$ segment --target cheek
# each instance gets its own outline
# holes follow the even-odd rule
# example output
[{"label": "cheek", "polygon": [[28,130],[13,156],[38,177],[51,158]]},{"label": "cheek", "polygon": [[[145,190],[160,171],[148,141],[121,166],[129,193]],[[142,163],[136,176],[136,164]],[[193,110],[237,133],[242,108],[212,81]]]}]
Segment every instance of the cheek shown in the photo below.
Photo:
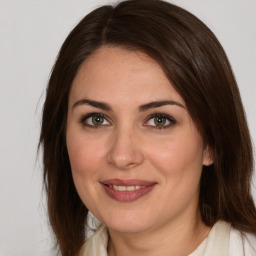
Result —
[{"label": "cheek", "polygon": [[183,140],[177,140],[171,141],[171,139],[168,143],[168,141],[161,146],[153,146],[154,150],[151,156],[152,159],[168,169],[173,169],[173,171],[185,168],[191,166],[191,168],[194,164],[202,166],[202,147],[197,144],[192,142],[190,144],[188,140],[181,141]]},{"label": "cheek", "polygon": [[74,184],[79,195],[84,204],[90,209],[93,209],[94,204],[92,199],[98,197],[98,193],[96,189],[98,182],[99,169],[99,165],[102,161],[102,153],[99,149],[99,145],[96,141],[84,136],[80,133],[71,132],[71,129],[69,134],[67,130],[67,146]]},{"label": "cheek", "polygon": [[197,186],[200,179],[202,167],[203,155],[203,143],[201,137],[197,133],[188,135],[187,137],[184,133],[183,136],[178,136],[171,138],[167,139],[161,143],[152,143],[151,150],[147,150],[148,157],[157,170],[164,176],[165,182],[171,184],[170,188],[171,187],[176,186],[182,189],[182,186]]},{"label": "cheek", "polygon": [[99,160],[102,156],[100,156],[104,153],[100,150],[99,143],[97,143],[97,140],[94,140],[77,133],[70,131],[71,132],[67,132],[67,147],[71,166],[72,172],[76,174],[76,173],[81,175],[84,174],[84,175],[92,173],[96,167]]},{"label": "cheek", "polygon": [[165,193],[163,193],[163,204],[169,201],[169,206],[166,210],[167,215],[173,212],[179,213],[192,203],[196,206],[198,196],[200,180],[202,168],[202,155],[203,145],[200,138],[198,140],[185,137],[183,138],[167,141],[161,146],[153,147],[158,150],[154,150],[150,157],[152,165],[161,173],[161,183],[165,188]]}]

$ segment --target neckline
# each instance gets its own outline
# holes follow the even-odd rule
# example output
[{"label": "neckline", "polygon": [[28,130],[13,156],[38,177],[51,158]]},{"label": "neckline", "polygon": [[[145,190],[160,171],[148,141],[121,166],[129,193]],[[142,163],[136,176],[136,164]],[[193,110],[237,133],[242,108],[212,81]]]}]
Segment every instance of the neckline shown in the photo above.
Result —
[{"label": "neckline", "polygon": [[[230,223],[225,222],[220,220],[221,221],[216,222],[210,231],[207,238],[204,239],[196,249],[190,254],[187,256],[228,256],[229,248],[229,242],[231,226]],[[107,227],[104,225],[100,225],[93,235],[88,239],[82,247],[80,251],[79,256],[107,256],[108,234]]]}]

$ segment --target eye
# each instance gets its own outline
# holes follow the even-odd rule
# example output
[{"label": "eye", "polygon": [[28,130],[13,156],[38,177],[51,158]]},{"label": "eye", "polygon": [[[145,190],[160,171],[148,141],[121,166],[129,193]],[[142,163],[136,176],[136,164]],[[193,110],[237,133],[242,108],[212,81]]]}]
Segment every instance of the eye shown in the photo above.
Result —
[{"label": "eye", "polygon": [[93,127],[107,126],[111,124],[107,119],[105,115],[100,113],[89,113],[91,114],[87,114],[81,118],[80,122],[84,125],[86,126]]},{"label": "eye", "polygon": [[145,124],[146,126],[150,126],[154,128],[162,129],[163,128],[167,128],[175,124],[176,124],[176,120],[170,116],[165,114],[154,114],[150,116]]}]

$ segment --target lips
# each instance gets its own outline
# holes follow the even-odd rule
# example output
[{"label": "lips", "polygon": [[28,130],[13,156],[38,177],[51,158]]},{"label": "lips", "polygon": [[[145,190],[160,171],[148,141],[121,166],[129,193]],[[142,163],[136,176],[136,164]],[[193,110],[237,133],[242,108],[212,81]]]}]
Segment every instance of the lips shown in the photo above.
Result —
[{"label": "lips", "polygon": [[130,202],[138,199],[142,197],[148,193],[155,187],[156,183],[157,182],[152,182],[140,180],[128,180],[113,179],[109,180],[104,180],[100,182],[108,196],[117,201],[126,202]]},{"label": "lips", "polygon": [[122,186],[112,185],[108,185],[109,187],[115,190],[122,191],[133,191],[138,190],[144,188],[146,188],[146,186]]}]

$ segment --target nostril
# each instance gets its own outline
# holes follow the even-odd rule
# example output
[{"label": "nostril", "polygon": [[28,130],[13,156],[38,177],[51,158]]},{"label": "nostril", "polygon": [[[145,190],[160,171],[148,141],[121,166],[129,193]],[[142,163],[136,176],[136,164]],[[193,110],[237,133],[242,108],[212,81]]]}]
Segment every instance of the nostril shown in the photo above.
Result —
[{"label": "nostril", "polygon": [[106,157],[108,164],[112,165],[119,169],[130,169],[135,167],[141,163],[143,162],[143,154],[140,147],[139,147],[137,143],[134,142],[134,137],[129,136],[125,133],[127,132],[121,132],[118,137],[117,135],[113,138],[112,139],[110,143],[110,147]]}]

